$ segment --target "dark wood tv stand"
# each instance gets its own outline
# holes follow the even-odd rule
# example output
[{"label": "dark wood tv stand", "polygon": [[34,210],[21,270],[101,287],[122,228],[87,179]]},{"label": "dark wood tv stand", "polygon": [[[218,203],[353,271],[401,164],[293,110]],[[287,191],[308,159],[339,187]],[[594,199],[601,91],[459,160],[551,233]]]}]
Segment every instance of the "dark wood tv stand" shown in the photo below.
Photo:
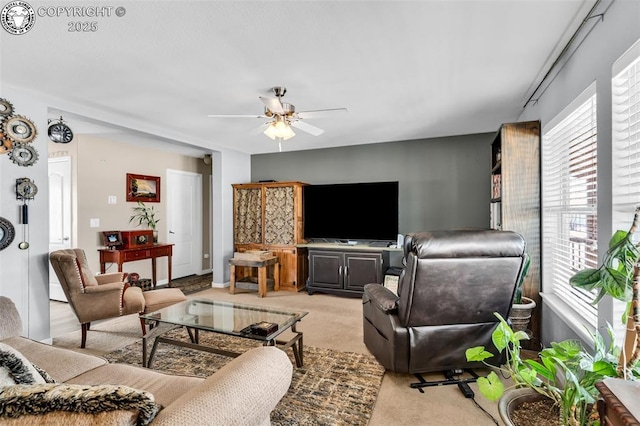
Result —
[{"label": "dark wood tv stand", "polygon": [[364,285],[371,283],[383,283],[385,270],[390,266],[386,253],[394,251],[400,251],[400,249],[362,244],[319,243],[302,244],[308,251],[309,275],[306,284],[307,292],[311,295],[317,292],[326,293],[349,297],[362,297]]}]

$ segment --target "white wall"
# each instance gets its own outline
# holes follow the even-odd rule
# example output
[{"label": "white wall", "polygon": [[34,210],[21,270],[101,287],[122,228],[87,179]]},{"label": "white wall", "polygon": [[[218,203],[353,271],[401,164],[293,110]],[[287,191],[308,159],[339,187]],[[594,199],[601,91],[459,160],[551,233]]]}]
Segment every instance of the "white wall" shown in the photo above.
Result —
[{"label": "white wall", "polygon": [[[229,278],[228,260],[233,256],[233,195],[231,184],[251,182],[251,159],[249,155],[231,151],[215,153],[213,157],[213,174],[212,197],[214,201],[213,212],[213,257],[212,261],[213,275],[213,287],[221,287],[227,285]],[[224,200],[224,203],[216,203],[215,200]]]},{"label": "white wall", "polygon": [[[77,233],[74,246],[84,248],[90,268],[95,272],[99,272],[99,255],[97,249],[102,247],[102,231],[146,229],[129,223],[135,202],[126,202],[126,174],[130,173],[160,177],[160,203],[146,203],[157,211],[159,242],[167,242],[167,189],[166,170],[171,169],[197,173],[200,159],[168,152],[157,149],[115,142],[103,137],[81,135],[73,139],[78,146],[76,191],[77,197],[77,215],[75,219]],[[123,265],[124,272],[138,272],[141,277],[150,278],[152,261],[147,260],[128,262]],[[160,284],[167,283],[167,257],[157,259],[157,279]],[[96,218],[101,223],[95,228],[90,227],[90,220]],[[116,197],[116,204],[108,204],[108,196]],[[112,265],[108,272],[115,272],[118,265]]]},{"label": "white wall", "polygon": [[[15,227],[16,235],[12,244],[0,252],[0,294],[13,300],[21,315],[23,322],[23,335],[39,340],[47,339],[49,334],[48,267],[48,203],[47,124],[47,105],[36,98],[4,86],[0,96],[12,102],[16,113],[31,119],[37,127],[38,135],[31,144],[39,152],[39,159],[33,166],[21,167],[11,162],[7,153],[0,156],[0,216],[10,221]],[[16,178],[28,177],[38,186],[38,192],[34,200],[29,201],[29,222],[30,246],[28,250],[19,250],[18,243],[22,241],[23,227],[19,222],[19,207],[22,202],[16,199],[15,188]]]},{"label": "white wall", "polygon": [[[519,118],[521,121],[540,119],[543,127],[595,80],[597,87],[598,164],[598,235],[600,259],[607,248],[607,244],[612,234],[611,195],[612,178],[611,173],[612,150],[611,145],[612,132],[611,121],[611,90],[612,64],[640,38],[640,2],[633,0],[616,0],[613,4],[566,64],[544,93],[535,95],[536,102],[529,103]],[[570,338],[578,338],[581,333],[581,323],[570,315],[570,309],[555,309],[543,300],[542,337],[544,343]],[[597,307],[602,314],[599,320],[600,333],[606,336],[606,319],[611,318],[612,300],[605,300]],[[544,280],[541,287],[544,293],[545,287]]]}]

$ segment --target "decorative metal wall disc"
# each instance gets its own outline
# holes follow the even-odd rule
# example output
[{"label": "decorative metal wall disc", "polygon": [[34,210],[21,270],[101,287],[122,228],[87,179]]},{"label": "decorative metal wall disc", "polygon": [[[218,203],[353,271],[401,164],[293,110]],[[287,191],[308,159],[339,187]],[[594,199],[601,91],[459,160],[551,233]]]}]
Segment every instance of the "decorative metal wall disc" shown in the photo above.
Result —
[{"label": "decorative metal wall disc", "polygon": [[32,121],[25,117],[20,115],[14,115],[6,118],[2,124],[4,133],[16,143],[30,143],[36,136],[37,130]]},{"label": "decorative metal wall disc", "polygon": [[14,109],[12,104],[8,100],[1,98],[0,99],[0,116],[5,116],[5,117],[13,115]]},{"label": "decorative metal wall disc", "polygon": [[12,161],[19,166],[30,166],[34,164],[38,159],[38,154],[36,150],[33,146],[24,144],[15,144],[12,150],[9,155]]},{"label": "decorative metal wall disc", "polygon": [[12,224],[7,219],[0,217],[0,250],[1,250],[9,246],[12,242],[15,236],[15,230]]},{"label": "decorative metal wall disc", "polygon": [[0,154],[5,154],[11,151],[13,147],[13,142],[9,139],[5,137],[4,133],[0,133]]}]

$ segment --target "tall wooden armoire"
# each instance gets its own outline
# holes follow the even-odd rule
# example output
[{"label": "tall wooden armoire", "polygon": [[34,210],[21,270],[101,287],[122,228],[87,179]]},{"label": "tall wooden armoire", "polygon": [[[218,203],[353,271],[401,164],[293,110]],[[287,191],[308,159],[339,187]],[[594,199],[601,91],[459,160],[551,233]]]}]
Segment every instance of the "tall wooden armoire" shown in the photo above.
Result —
[{"label": "tall wooden armoire", "polygon": [[[306,249],[296,247],[303,242],[303,220],[302,189],[305,184],[300,182],[271,182],[267,183],[233,184],[234,228],[234,251],[243,252],[247,250],[267,250],[278,256],[280,271],[280,290],[299,291],[304,289],[307,275],[308,265]],[[249,274],[247,270],[235,272]]]}]

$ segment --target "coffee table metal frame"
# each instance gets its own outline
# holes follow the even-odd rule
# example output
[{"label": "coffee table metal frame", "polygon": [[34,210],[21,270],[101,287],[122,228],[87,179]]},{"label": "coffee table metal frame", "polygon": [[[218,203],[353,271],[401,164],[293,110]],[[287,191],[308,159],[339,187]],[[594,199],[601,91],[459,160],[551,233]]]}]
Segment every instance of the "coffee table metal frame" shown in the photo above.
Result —
[{"label": "coffee table metal frame", "polygon": [[[150,368],[159,343],[166,343],[176,346],[189,348],[230,357],[236,357],[242,354],[199,344],[199,332],[204,331],[229,335],[261,341],[264,346],[274,346],[285,351],[292,348],[297,368],[303,366],[303,333],[296,329],[297,323],[309,312],[299,311],[292,311],[230,302],[205,299],[195,299],[185,301],[157,311],[140,315],[151,328],[142,338],[142,363],[144,367]],[[269,335],[263,336],[246,332],[245,329],[252,324],[261,321],[274,322],[278,324],[278,329]],[[190,338],[189,342],[174,339],[164,336],[167,332],[182,327],[186,328]],[[286,340],[278,340],[277,337],[288,330],[293,334],[293,338]],[[147,345],[149,340],[155,338],[150,354],[147,358]]]}]

